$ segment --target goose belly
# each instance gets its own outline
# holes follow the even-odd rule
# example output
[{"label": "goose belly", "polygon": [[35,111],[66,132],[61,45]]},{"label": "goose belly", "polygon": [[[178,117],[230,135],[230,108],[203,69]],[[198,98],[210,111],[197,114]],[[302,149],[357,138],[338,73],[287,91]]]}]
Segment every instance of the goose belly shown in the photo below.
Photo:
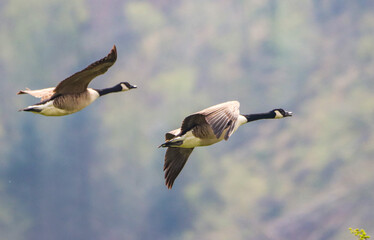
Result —
[{"label": "goose belly", "polygon": [[[205,131],[201,131],[201,129],[196,128],[193,130],[188,132],[184,135],[179,138],[178,141],[182,140],[184,142],[178,147],[191,148],[201,146],[208,146],[219,142],[223,140],[225,135],[228,130],[228,128],[223,131],[219,139],[214,134],[211,128],[210,127],[207,131],[204,127]],[[242,116],[240,115],[237,122],[235,124],[232,134],[242,125],[246,122],[246,119]]]},{"label": "goose belly", "polygon": [[63,109],[59,108],[54,105],[54,100],[50,101],[49,101],[46,103],[41,105],[37,105],[31,106],[28,108],[32,108],[40,112],[33,112],[36,113],[46,116],[62,116],[71,114],[76,112],[80,110],[81,109],[71,110],[67,109]]},{"label": "goose belly", "polygon": [[53,105],[53,101],[51,101],[49,102],[43,106],[41,111],[40,114],[47,116],[62,116],[70,114],[75,112],[67,110],[58,108]]},{"label": "goose belly", "polygon": [[216,143],[221,141],[223,138],[217,139],[214,135],[210,137],[202,138],[196,137],[191,130],[185,134],[186,135],[181,136],[179,140],[181,140],[184,142],[178,147],[187,148],[192,148],[200,146],[208,146]]},{"label": "goose belly", "polygon": [[42,110],[38,113],[47,116],[62,116],[71,114],[77,112],[81,110],[89,105],[99,97],[99,94],[93,90],[89,89],[86,92],[79,94],[66,95],[60,96],[51,101],[46,102],[45,104],[32,106],[37,109]]}]

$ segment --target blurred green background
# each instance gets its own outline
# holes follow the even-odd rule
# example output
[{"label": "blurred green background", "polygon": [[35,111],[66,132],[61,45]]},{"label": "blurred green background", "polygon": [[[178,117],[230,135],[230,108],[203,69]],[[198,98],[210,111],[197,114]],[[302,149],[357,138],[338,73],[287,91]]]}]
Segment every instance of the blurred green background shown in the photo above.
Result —
[{"label": "blurred green background", "polygon": [[[353,239],[347,227],[363,227],[369,235],[374,234],[374,133],[374,2],[366,0],[250,0],[236,1],[214,0],[154,1],[84,0],[2,0],[0,7],[0,239],[55,240],[75,239],[108,240],[124,239],[129,240],[164,239],[200,240],[251,239],[261,240],[298,239],[308,240]],[[164,185],[162,166],[165,150],[156,147],[163,142],[165,132],[179,127],[184,117],[203,108],[229,100],[240,100],[242,113],[262,112],[281,107],[295,113],[292,118],[256,122],[243,126],[226,142],[195,150],[170,191]],[[16,96],[18,91],[27,87],[34,89],[56,86],[58,82],[107,54],[114,43],[118,48],[118,61],[106,74],[95,79],[89,87],[105,88],[126,80],[139,86],[136,90],[106,96],[80,112],[66,117],[48,117],[16,111],[39,100],[28,96]]]}]

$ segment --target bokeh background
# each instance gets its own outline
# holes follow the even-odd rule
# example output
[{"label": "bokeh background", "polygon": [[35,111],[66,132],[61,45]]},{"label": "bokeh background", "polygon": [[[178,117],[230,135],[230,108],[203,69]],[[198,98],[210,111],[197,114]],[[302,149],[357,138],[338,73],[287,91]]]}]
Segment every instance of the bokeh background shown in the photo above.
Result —
[{"label": "bokeh background", "polygon": [[[216,0],[151,1],[87,0],[1,0],[0,8],[0,238],[15,240],[44,240],[89,239],[94,240],[203,239],[255,239],[259,240],[302,239],[307,240],[354,239],[347,227],[359,227],[374,235],[374,128],[374,2],[367,0],[248,0],[238,1]],[[184,117],[209,106],[229,100],[240,100],[242,113],[262,112],[281,107],[294,113],[293,118],[260,121],[245,125],[226,142],[195,150],[170,191],[164,185],[162,166],[165,149],[156,148],[164,139],[164,133],[179,127]],[[65,117],[46,117],[16,110],[37,102],[32,96],[16,96],[17,91],[26,87],[36,89],[54,86],[60,81],[106,55],[115,43],[118,48],[118,61],[106,74],[95,79],[89,86],[96,88],[110,87],[124,80],[139,86],[136,90],[106,96],[80,112]]]}]

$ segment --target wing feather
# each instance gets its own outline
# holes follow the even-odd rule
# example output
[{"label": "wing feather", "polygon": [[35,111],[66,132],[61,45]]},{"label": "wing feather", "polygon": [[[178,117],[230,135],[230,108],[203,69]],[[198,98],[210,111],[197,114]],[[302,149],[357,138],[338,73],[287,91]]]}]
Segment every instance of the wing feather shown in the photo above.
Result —
[{"label": "wing feather", "polygon": [[172,139],[176,137],[181,131],[180,127],[179,129],[177,129],[170,131],[169,132],[165,134],[165,141],[171,140]]},{"label": "wing feather", "polygon": [[208,108],[193,114],[185,118],[182,124],[181,129],[181,136],[187,132],[197,125],[209,124],[217,138],[220,138],[223,132],[228,129],[224,137],[226,141],[231,135],[233,131],[235,123],[239,115],[239,111],[240,103],[237,101],[231,101],[223,103]]},{"label": "wing feather", "polygon": [[184,135],[185,133],[189,131],[197,125],[199,125],[208,124],[206,120],[204,115],[199,113],[195,113],[197,114],[193,114],[185,118],[182,123],[180,135]]},{"label": "wing feather", "polygon": [[112,49],[109,54],[105,57],[91,64],[87,67],[81,71],[76,73],[69,77],[59,83],[55,89],[55,94],[71,94],[84,92],[87,88],[89,83],[96,77],[100,75],[105,73],[115,62],[117,58],[116,46],[114,45]]},{"label": "wing feather", "polygon": [[54,87],[50,87],[52,88],[48,88],[36,90],[31,90],[27,88],[26,90],[22,90],[17,93],[18,94],[28,94],[37,98],[40,98],[42,102],[43,101],[49,99],[54,93]]},{"label": "wing feather", "polygon": [[175,180],[183,168],[194,148],[182,148],[170,147],[166,150],[164,166],[165,178],[165,185],[170,189],[171,189]]}]

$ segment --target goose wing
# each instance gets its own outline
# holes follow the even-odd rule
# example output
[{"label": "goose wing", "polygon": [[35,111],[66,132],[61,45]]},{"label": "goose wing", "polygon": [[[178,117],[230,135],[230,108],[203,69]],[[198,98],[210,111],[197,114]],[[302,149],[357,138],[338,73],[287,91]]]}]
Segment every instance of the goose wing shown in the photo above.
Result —
[{"label": "goose wing", "polygon": [[165,178],[165,183],[168,188],[171,189],[174,182],[177,177],[183,168],[193,150],[193,148],[186,148],[170,147],[166,150],[164,166]]},{"label": "goose wing", "polygon": [[177,129],[170,131],[169,132],[165,134],[165,141],[168,141],[174,138],[180,134],[181,130],[179,127],[178,129]]},{"label": "goose wing", "polygon": [[81,71],[76,73],[62,81],[58,84],[54,91],[55,95],[60,94],[71,94],[84,92],[87,88],[89,83],[96,77],[100,75],[105,73],[115,62],[117,58],[116,46],[114,45],[112,49],[109,54],[105,57],[93,63]]},{"label": "goose wing", "polygon": [[37,98],[40,98],[42,102],[43,101],[49,99],[54,93],[54,87],[50,87],[52,88],[48,88],[37,90],[31,90],[27,88],[26,90],[22,90],[17,93],[18,94],[28,94]]},{"label": "goose wing", "polygon": [[237,101],[231,101],[223,103],[208,108],[191,115],[185,118],[183,122],[181,127],[181,131],[180,135],[183,135],[194,127],[198,125],[207,124],[211,127],[216,137],[219,139],[226,128],[227,130],[224,137],[225,141],[230,137],[233,132],[234,127],[236,122],[239,115],[239,111],[240,103]]}]

